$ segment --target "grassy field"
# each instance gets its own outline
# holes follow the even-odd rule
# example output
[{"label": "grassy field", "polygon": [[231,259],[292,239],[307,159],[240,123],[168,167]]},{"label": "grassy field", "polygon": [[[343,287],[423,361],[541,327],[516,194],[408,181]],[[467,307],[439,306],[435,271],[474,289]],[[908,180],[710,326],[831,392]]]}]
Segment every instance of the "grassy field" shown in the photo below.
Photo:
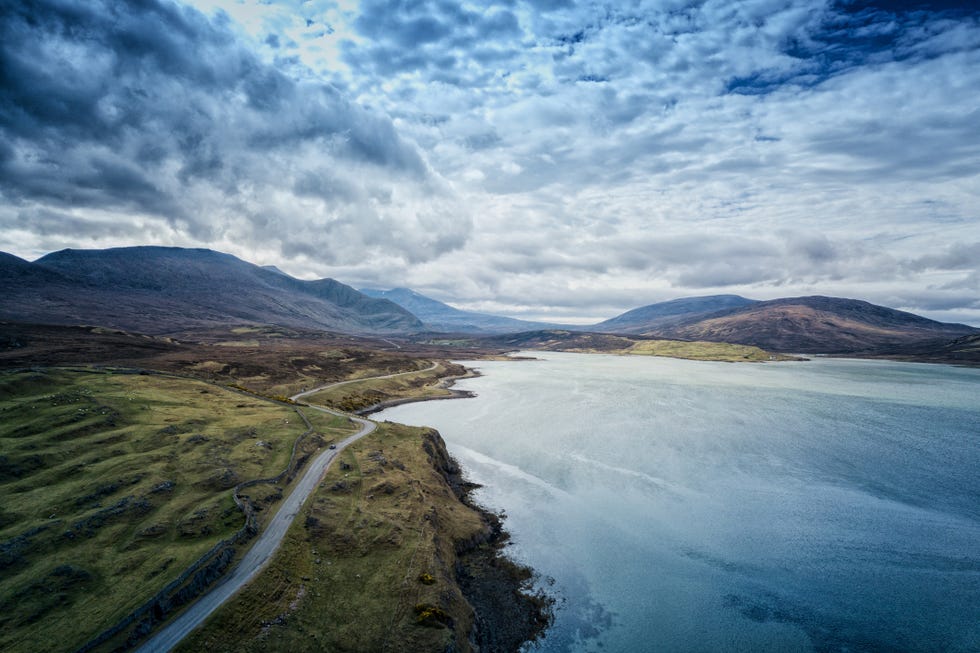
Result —
[{"label": "grassy field", "polygon": [[467,633],[473,617],[454,580],[454,541],[466,540],[484,532],[485,527],[477,513],[458,501],[435,467],[445,464],[433,434],[423,429],[385,423],[370,437],[346,449],[292,526],[279,551],[264,572],[176,650],[183,652],[291,652],[307,650],[360,652],[405,651],[445,651],[452,642],[461,653],[471,649],[465,639],[454,642],[454,632]]},{"label": "grassy field", "polygon": [[[215,544],[237,531],[244,522],[231,497],[236,482],[277,475],[286,466],[292,444],[307,427],[296,411],[304,412],[316,433],[301,439],[299,461],[354,430],[348,418],[262,400],[337,381],[360,378],[341,394],[311,401],[357,408],[397,398],[448,395],[439,381],[466,371],[450,363],[422,372],[447,352],[403,343],[401,348],[352,337],[252,328],[163,339],[94,328],[5,325],[1,330],[0,371],[0,651],[72,651],[144,603]],[[532,573],[497,557],[496,523],[458,500],[436,468],[449,466],[436,433],[386,424],[336,462],[318,495],[307,503],[276,560],[244,593],[184,649],[261,650],[445,650],[451,641],[463,652],[473,615],[459,588],[463,583],[470,598],[496,637],[510,626],[513,648],[543,627],[540,599],[514,595]],[[260,525],[289,487],[261,484],[242,491],[257,508]],[[199,379],[100,371],[97,365],[156,370]],[[457,544],[475,537],[481,543],[457,558]],[[379,382],[364,377],[404,372],[416,372]],[[110,650],[129,634],[125,633],[96,650]],[[460,357],[475,357],[483,351],[459,350]],[[466,580],[455,579],[457,560]],[[233,392],[232,384],[257,394]]]},{"label": "grassy field", "polygon": [[752,346],[703,341],[683,341],[645,338],[641,336],[632,336],[568,331],[559,329],[551,329],[496,337],[485,339],[486,344],[505,348],[509,350],[535,350],[632,355],[660,356],[694,360],[734,362],[750,362],[788,360],[796,360],[795,357],[772,353]]},{"label": "grassy field", "polygon": [[438,363],[434,369],[423,369],[415,373],[410,373],[384,379],[367,379],[354,383],[349,383],[313,394],[306,398],[309,403],[329,406],[352,412],[383,402],[409,398],[429,398],[452,395],[451,391],[442,386],[443,377],[462,375],[467,371],[461,366],[449,363]]},{"label": "grassy field", "polygon": [[[242,527],[243,517],[232,501],[232,487],[243,480],[273,476],[286,468],[295,439],[307,430],[296,410],[200,382],[160,376],[51,370],[0,374],[0,650],[11,652],[72,651],[148,599],[215,543]],[[354,430],[346,420],[308,411],[322,437],[305,438],[320,443]],[[252,494],[277,494],[257,485]]]},{"label": "grassy field", "polygon": [[690,342],[669,340],[643,340],[620,352],[625,354],[636,355],[662,356],[694,360],[719,361],[730,362],[758,362],[774,360],[792,360],[789,356],[774,354],[753,346],[712,342],[694,341]]}]

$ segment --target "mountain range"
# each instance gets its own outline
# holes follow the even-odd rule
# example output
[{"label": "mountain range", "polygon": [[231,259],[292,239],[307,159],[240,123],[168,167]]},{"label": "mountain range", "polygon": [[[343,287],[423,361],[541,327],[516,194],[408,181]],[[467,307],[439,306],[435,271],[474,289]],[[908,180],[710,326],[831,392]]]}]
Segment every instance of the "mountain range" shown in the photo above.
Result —
[{"label": "mountain range", "polygon": [[129,247],[100,250],[60,250],[32,262],[7,254],[0,255],[0,277],[5,292],[0,307],[0,319],[49,324],[89,324],[156,334],[175,332],[191,328],[245,324],[274,324],[349,333],[390,334],[423,330],[423,324],[407,310],[387,300],[368,297],[333,279],[305,281],[212,250],[157,247]]},{"label": "mountain range", "polygon": [[886,351],[897,357],[907,350],[920,357],[929,351],[972,353],[979,329],[967,325],[942,323],[909,313],[854,299],[814,296],[758,301],[731,294],[683,298],[640,307],[591,326],[564,326],[463,311],[406,288],[358,290],[331,279],[299,280],[271,266],[261,267],[213,250],[158,247],[128,247],[102,250],[61,250],[31,262],[0,252],[0,320],[59,325],[89,324],[152,334],[177,333],[191,329],[253,324],[266,324],[351,334],[407,336],[434,332],[486,335],[559,329],[647,338],[711,341],[753,345],[777,352],[875,355]]},{"label": "mountain range", "polygon": [[432,331],[475,334],[483,333],[498,334],[541,329],[570,328],[564,325],[537,322],[462,310],[426,296],[407,288],[395,288],[390,290],[370,289],[360,289],[361,292],[370,297],[389,300],[401,306],[415,315]]},{"label": "mountain range", "polygon": [[[751,345],[778,352],[844,354],[860,354],[924,344],[937,346],[980,331],[967,325],[942,323],[910,313],[876,305],[860,300],[817,296],[758,301],[735,295],[718,295],[681,298],[640,307],[594,325],[580,326],[543,324],[464,312],[410,290],[402,288],[389,291],[370,291],[374,296],[388,298],[414,313],[432,329],[470,334],[491,333],[497,335],[522,331],[549,331],[588,332],[680,340],[700,340]],[[475,315],[486,321],[482,327],[473,327],[477,321]]]}]

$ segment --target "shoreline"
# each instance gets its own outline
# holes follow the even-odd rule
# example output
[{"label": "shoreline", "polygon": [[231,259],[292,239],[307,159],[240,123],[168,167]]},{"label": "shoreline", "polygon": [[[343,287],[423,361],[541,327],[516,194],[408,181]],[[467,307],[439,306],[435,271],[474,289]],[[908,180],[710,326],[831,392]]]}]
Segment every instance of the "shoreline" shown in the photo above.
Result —
[{"label": "shoreline", "polygon": [[426,397],[405,397],[383,401],[352,412],[359,416],[367,416],[395,406],[426,401],[472,398],[478,396],[474,392],[466,390],[459,390],[451,388],[457,380],[482,377],[482,373],[472,368],[466,368],[467,374],[442,377],[437,387],[448,390],[451,394]]},{"label": "shoreline", "polygon": [[[510,535],[504,527],[503,517],[475,501],[470,494],[481,485],[465,480],[462,466],[449,451],[440,433],[432,428],[437,443],[431,455],[433,464],[459,502],[479,515],[484,526],[483,533],[453,544],[456,552],[455,583],[474,612],[470,633],[461,634],[482,653],[517,653],[525,646],[541,639],[553,622],[554,599],[540,591],[533,590],[532,583],[538,576],[534,568],[514,562],[503,553],[510,540]],[[380,403],[355,412],[361,416],[377,413],[387,408],[410,403],[477,397],[473,391],[451,389],[457,380],[483,376],[478,370],[467,368],[467,374],[443,378],[439,386],[451,391],[451,395],[430,397],[402,398]]]},{"label": "shoreline", "polygon": [[458,502],[478,514],[483,525],[483,530],[468,539],[455,542],[454,580],[462,595],[473,610],[473,619],[469,633],[460,633],[482,653],[517,653],[526,645],[541,640],[553,622],[555,600],[541,591],[534,591],[531,584],[538,576],[534,569],[511,560],[503,552],[511,538],[503,524],[503,517],[474,501],[470,493],[481,486],[464,479],[462,466],[449,452],[440,433],[431,429],[435,447],[429,453],[434,466],[449,487]]},{"label": "shoreline", "polygon": [[554,620],[555,599],[539,590],[533,592],[532,583],[539,576],[532,567],[515,562],[502,553],[510,540],[510,535],[504,527],[502,518],[472,500],[468,495],[475,487],[469,487],[460,501],[478,513],[492,531],[485,545],[464,548],[458,551],[456,581],[466,599],[474,609],[474,622],[470,637],[479,647],[480,653],[507,652],[519,652],[526,645],[543,639]]}]

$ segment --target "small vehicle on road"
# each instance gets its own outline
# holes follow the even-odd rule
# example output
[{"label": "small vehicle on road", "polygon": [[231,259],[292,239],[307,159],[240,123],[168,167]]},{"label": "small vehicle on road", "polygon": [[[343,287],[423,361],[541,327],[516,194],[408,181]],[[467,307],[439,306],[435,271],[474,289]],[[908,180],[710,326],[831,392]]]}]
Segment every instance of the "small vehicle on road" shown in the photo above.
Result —
[{"label": "small vehicle on road", "polygon": [[330,444],[328,448],[332,450],[337,448],[336,444]]}]

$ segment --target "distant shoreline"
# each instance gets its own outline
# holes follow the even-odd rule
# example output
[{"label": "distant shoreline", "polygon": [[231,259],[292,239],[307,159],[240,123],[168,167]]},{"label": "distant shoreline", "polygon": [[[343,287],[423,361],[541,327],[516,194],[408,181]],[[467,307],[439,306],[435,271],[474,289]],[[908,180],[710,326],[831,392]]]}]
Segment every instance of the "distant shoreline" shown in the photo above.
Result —
[{"label": "distant shoreline", "polygon": [[[440,435],[440,447],[453,464],[442,472],[458,501],[478,513],[486,528],[486,535],[475,541],[457,543],[456,584],[475,612],[473,631],[467,634],[483,651],[516,651],[544,636],[553,619],[553,599],[541,593],[527,594],[527,582],[535,576],[533,568],[512,561],[502,553],[510,537],[503,524],[504,517],[473,501],[471,492],[481,486],[463,480],[463,467],[448,450]],[[466,367],[467,373],[443,378],[439,385],[453,393],[445,396],[400,398],[379,403],[355,412],[363,417],[394,406],[438,400],[472,398],[478,396],[472,391],[451,389],[457,380],[484,376],[477,370]]]},{"label": "distant shoreline", "polygon": [[353,411],[357,416],[367,416],[395,406],[426,401],[472,398],[477,395],[472,391],[453,389],[455,382],[462,379],[475,378],[483,376],[478,370],[467,368],[467,374],[445,377],[440,380],[439,387],[448,390],[451,394],[442,396],[420,397],[406,397],[379,402],[365,408]]}]

